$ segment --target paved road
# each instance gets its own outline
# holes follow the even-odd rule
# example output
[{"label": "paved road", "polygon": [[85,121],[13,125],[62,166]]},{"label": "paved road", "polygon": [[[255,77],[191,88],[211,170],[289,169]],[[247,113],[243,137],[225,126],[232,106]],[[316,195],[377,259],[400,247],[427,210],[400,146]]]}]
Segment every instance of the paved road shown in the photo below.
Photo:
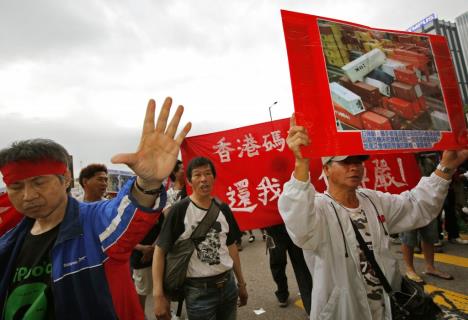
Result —
[{"label": "paved road", "polygon": [[[302,307],[298,289],[291,266],[288,264],[287,273],[289,280],[291,304],[286,308],[279,308],[274,293],[275,289],[268,263],[268,257],[265,253],[265,243],[262,239],[260,232],[255,230],[256,241],[252,243],[246,242],[248,237],[244,236],[244,250],[240,253],[244,275],[248,284],[249,300],[248,305],[238,309],[238,319],[243,320],[297,320],[304,320],[309,319]],[[449,281],[422,275],[427,283],[426,290],[444,291],[445,295],[451,299],[468,313],[468,245],[457,245],[445,243],[442,254],[436,254],[436,259],[446,262],[436,262],[436,266],[442,270],[454,276],[455,280]],[[418,255],[415,259],[415,267],[420,274],[424,269],[424,259]],[[392,250],[397,257],[401,259],[401,253],[398,245],[393,245]],[[264,313],[256,315],[254,310],[264,309]],[[147,307],[147,314],[151,312],[150,306]],[[402,261],[399,268],[404,271]],[[438,297],[436,301],[446,303]]]}]

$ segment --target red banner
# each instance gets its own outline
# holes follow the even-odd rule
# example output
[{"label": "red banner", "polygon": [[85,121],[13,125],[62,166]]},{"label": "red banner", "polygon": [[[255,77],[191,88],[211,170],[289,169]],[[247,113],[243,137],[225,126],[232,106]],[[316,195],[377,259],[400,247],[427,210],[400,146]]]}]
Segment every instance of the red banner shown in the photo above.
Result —
[{"label": "red banner", "polygon": [[[285,182],[289,180],[294,167],[294,157],[286,144],[287,132],[289,128],[289,118],[245,127],[186,138],[181,148],[184,167],[193,157],[202,156],[212,159],[217,171],[214,194],[229,204],[242,230],[246,230],[264,227],[282,223],[277,207],[277,201]],[[366,163],[366,173],[363,183],[363,187],[395,193],[399,193],[416,185],[420,178],[420,171],[413,154],[409,154],[392,155],[373,155]],[[320,159],[312,159],[311,164],[311,179],[318,190],[322,192],[325,188],[324,180],[320,179],[322,168]]]},{"label": "red banner", "polygon": [[461,97],[453,64],[446,40],[443,36],[377,29],[338,20],[292,12],[282,11],[282,15],[297,122],[307,127],[313,144],[303,151],[310,157],[340,155],[415,152],[461,148],[468,144]]},{"label": "red banner", "polygon": [[23,217],[23,215],[16,211],[16,210],[11,203],[6,193],[0,195],[0,237],[6,232],[18,224]]}]

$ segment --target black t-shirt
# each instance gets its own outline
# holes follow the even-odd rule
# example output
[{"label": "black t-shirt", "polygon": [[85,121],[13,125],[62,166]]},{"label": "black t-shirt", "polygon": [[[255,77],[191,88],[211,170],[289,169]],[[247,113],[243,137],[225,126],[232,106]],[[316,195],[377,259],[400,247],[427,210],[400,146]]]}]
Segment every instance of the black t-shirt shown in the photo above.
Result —
[{"label": "black t-shirt", "polygon": [[[162,213],[157,223],[153,226],[140,243],[140,244],[145,245],[150,245],[154,244],[160,232],[162,224],[164,221],[164,216]],[[148,267],[152,265],[152,259],[144,263],[140,262],[143,255],[141,251],[137,250],[133,250],[130,258],[130,262],[133,269],[140,269]]]},{"label": "black t-shirt", "polygon": [[32,320],[55,319],[54,312],[53,296],[51,290],[51,274],[52,270],[51,257],[51,250],[56,240],[60,224],[52,229],[44,233],[37,235],[32,235],[29,231],[26,235],[15,264],[6,302],[4,318],[6,320],[28,319]]}]

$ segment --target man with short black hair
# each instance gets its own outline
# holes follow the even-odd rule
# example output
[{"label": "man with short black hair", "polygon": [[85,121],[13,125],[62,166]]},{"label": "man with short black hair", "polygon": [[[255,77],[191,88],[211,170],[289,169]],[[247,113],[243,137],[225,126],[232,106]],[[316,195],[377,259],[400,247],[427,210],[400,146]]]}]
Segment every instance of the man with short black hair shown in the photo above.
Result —
[{"label": "man with short black hair", "polygon": [[[235,241],[242,235],[229,207],[223,203],[220,207],[219,215],[203,239],[199,241],[194,241],[196,247],[189,263],[184,289],[187,313],[189,320],[206,319],[231,320],[236,319],[238,297],[240,301],[239,306],[246,305],[248,297],[245,281],[242,274],[240,260]],[[214,200],[212,194],[216,173],[213,163],[209,159],[202,157],[198,157],[191,160],[187,167],[187,178],[193,193],[187,198],[178,202],[173,205],[166,218],[156,244],[153,262],[153,283],[155,299],[155,314],[158,319],[171,319],[169,303],[164,291],[163,282],[166,255],[177,241],[188,239],[204,217],[212,205],[217,205]],[[237,278],[237,286],[234,276]]]},{"label": "man with short black hair", "polygon": [[107,167],[103,164],[90,164],[81,170],[79,176],[79,182],[82,187],[84,191],[83,198],[77,200],[81,200],[85,202],[92,202],[104,200],[106,199],[104,197],[107,190],[108,182],[108,172]]},{"label": "man with short black hair", "polygon": [[167,210],[176,202],[186,197],[187,193],[185,182],[185,175],[184,166],[182,161],[178,160],[170,176],[170,179],[172,183],[171,187],[167,191],[168,195],[168,199],[167,204],[165,210]]},{"label": "man with short black hair", "polygon": [[[295,244],[311,253],[311,257],[306,258],[313,266],[312,275],[314,282],[312,292],[311,318],[382,320],[392,318],[390,300],[384,289],[379,277],[368,258],[366,252],[371,252],[387,280],[395,291],[400,289],[401,281],[397,260],[393,257],[390,247],[390,234],[413,229],[427,224],[438,215],[442,207],[452,175],[457,167],[468,158],[468,149],[444,152],[440,164],[430,177],[423,177],[415,188],[398,195],[394,195],[364,188],[360,188],[364,174],[363,163],[369,156],[335,156],[322,158],[323,172],[328,181],[328,189],[324,194],[318,193],[310,182],[309,171],[309,159],[302,156],[301,147],[311,144],[306,129],[302,126],[297,126],[293,115],[287,140],[288,146],[295,156],[295,167],[291,179],[285,185],[278,203],[279,210],[292,240]],[[369,250],[362,250],[357,239],[360,234],[363,241],[363,247]]]},{"label": "man with short black hair", "polygon": [[13,229],[0,238],[0,314],[2,319],[22,319],[26,317],[37,319],[145,319],[129,274],[129,256],[132,249],[148,231],[165,205],[166,195],[162,182],[170,173],[175,163],[181,143],[191,127],[189,122],[176,137],[176,132],[184,107],[179,106],[171,121],[167,124],[172,100],[167,97],[155,125],[155,100],[149,100],[139,146],[135,153],[119,154],[112,158],[112,163],[127,164],[138,176],[129,180],[113,200],[93,203],[81,203],[66,195],[71,176],[68,166],[69,153],[60,145],[52,140],[36,139],[17,142],[0,151],[0,168],[10,201],[25,218]]}]

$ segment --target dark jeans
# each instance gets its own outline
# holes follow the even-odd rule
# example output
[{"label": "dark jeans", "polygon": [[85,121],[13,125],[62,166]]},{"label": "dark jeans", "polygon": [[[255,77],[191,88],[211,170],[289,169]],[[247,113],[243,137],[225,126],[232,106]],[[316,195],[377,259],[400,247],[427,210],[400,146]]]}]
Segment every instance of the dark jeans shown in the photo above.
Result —
[{"label": "dark jeans", "polygon": [[210,287],[201,288],[199,285],[192,285],[189,279],[184,286],[187,315],[189,320],[235,320],[237,311],[238,291],[237,285],[232,271],[229,271],[228,279],[226,283],[222,288]]},{"label": "dark jeans", "polygon": [[288,253],[294,272],[306,313],[310,315],[312,283],[312,278],[305,262],[302,250],[294,244],[287,233],[285,226],[283,224],[267,228],[266,227],[267,234],[273,238],[275,244],[275,248],[270,249],[270,267],[274,281],[277,285],[277,290],[275,293],[279,301],[285,301],[289,296],[288,286],[286,273],[287,257],[287,253]]}]

